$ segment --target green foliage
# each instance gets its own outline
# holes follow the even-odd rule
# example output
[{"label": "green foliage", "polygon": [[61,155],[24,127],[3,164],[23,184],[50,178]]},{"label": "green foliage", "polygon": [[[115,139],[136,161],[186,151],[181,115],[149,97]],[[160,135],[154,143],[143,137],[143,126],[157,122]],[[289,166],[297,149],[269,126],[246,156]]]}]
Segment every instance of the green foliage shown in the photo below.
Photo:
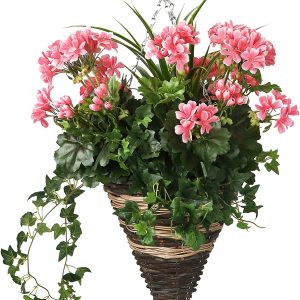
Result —
[{"label": "green foliage", "polygon": [[278,150],[272,150],[268,151],[263,151],[257,156],[256,161],[259,163],[264,163],[264,165],[267,171],[270,172],[272,171],[276,173],[277,174],[279,174],[279,164],[278,160],[279,156],[278,154]]},{"label": "green foliage", "polygon": [[169,81],[164,81],[158,91],[161,100],[157,103],[168,103],[173,101],[177,99],[182,100],[184,100],[185,86],[184,84],[180,82],[178,78],[174,77]]},{"label": "green foliage", "polygon": [[225,128],[214,128],[208,137],[202,137],[204,138],[198,140],[193,143],[193,153],[197,155],[202,161],[209,162],[214,162],[219,154],[220,155],[227,153],[230,149],[229,138],[230,140],[230,135],[229,131]]},{"label": "green foliage", "polygon": [[66,170],[72,172],[76,172],[80,167],[82,165],[87,167],[92,165],[94,161],[93,155],[94,151],[94,146],[90,143],[83,143],[77,140],[75,137],[65,133],[58,136],[57,144],[61,147],[55,152],[55,159],[57,164],[62,166],[66,168]]}]

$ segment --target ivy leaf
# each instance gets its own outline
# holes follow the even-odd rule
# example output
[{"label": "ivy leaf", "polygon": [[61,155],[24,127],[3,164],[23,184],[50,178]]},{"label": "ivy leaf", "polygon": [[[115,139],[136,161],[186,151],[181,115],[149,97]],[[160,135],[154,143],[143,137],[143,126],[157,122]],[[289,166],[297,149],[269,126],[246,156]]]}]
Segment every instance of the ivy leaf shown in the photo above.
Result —
[{"label": "ivy leaf", "polygon": [[62,208],[60,213],[60,217],[62,218],[66,218],[69,222],[72,222],[78,218],[78,215],[76,214],[74,214],[75,209],[76,205],[74,202],[73,204],[72,204],[66,208]]},{"label": "ivy leaf", "polygon": [[156,157],[158,157],[161,149],[161,144],[155,138],[155,131],[151,130],[145,130],[145,131],[142,137],[143,141],[144,141],[139,149],[141,154],[141,157],[144,159],[148,159]]},{"label": "ivy leaf", "polygon": [[152,212],[154,211],[148,210],[143,214],[142,219],[149,225],[154,225],[156,221],[156,215]]},{"label": "ivy leaf", "polygon": [[9,266],[13,265],[14,260],[17,256],[17,251],[16,253],[10,245],[8,249],[9,250],[1,249],[1,255],[3,259],[3,263],[6,265],[10,265]]},{"label": "ivy leaf", "polygon": [[51,232],[51,229],[47,227],[49,226],[46,225],[46,223],[38,223],[37,226],[37,232],[41,235],[42,235],[47,232]]},{"label": "ivy leaf", "polygon": [[27,242],[28,238],[28,234],[23,231],[22,231],[18,233],[17,238],[17,248],[19,252],[20,250],[20,249],[23,243],[26,242]]},{"label": "ivy leaf", "polygon": [[136,223],[140,220],[141,216],[141,213],[139,208],[136,202],[132,201],[126,201],[125,204],[124,208],[118,209],[114,214],[121,218],[125,219],[126,224],[129,224]]},{"label": "ivy leaf", "polygon": [[145,128],[147,128],[149,123],[152,121],[152,118],[154,115],[151,110],[152,110],[152,106],[148,104],[146,104],[137,108],[135,112],[137,123],[138,125],[142,124]]},{"label": "ivy leaf", "polygon": [[154,229],[147,224],[146,222],[141,220],[139,223],[134,225],[135,230],[136,228],[137,234],[141,239],[141,242],[146,245],[153,245],[154,241],[153,236],[154,238],[155,233]]},{"label": "ivy leaf", "polygon": [[58,261],[60,261],[67,256],[72,256],[76,247],[77,246],[73,244],[71,245],[64,241],[62,241],[57,245],[56,250],[59,250],[59,257]]},{"label": "ivy leaf", "polygon": [[75,242],[81,235],[82,233],[81,227],[81,223],[78,220],[74,220],[72,224],[68,225],[68,230],[69,228],[72,237]]},{"label": "ivy leaf", "polygon": [[277,174],[279,174],[279,168],[278,168],[280,164],[278,162],[279,155],[278,154],[278,150],[271,150],[269,151],[263,151],[257,156],[256,161],[260,163],[264,163],[265,167],[268,172],[272,171],[276,173]]},{"label": "ivy leaf", "polygon": [[210,162],[214,162],[218,155],[226,154],[230,149],[229,138],[230,140],[230,135],[229,131],[225,128],[214,128],[211,133],[207,135],[202,139],[197,140],[192,143],[193,150],[194,154],[198,156],[204,161]]},{"label": "ivy leaf", "polygon": [[81,278],[78,274],[70,273],[66,273],[63,277],[63,279],[69,282],[75,282],[80,280]]},{"label": "ivy leaf", "polygon": [[91,274],[91,270],[89,268],[85,267],[81,267],[77,268],[77,269],[75,273],[77,275],[82,279],[84,277],[85,273],[90,272]]},{"label": "ivy leaf", "polygon": [[170,81],[164,81],[162,85],[158,90],[159,93],[162,99],[157,103],[168,103],[177,99],[182,100],[184,100],[185,86],[181,83],[180,83],[177,77],[173,77]]},{"label": "ivy leaf", "polygon": [[237,168],[234,170],[230,170],[229,173],[228,178],[228,182],[231,188],[235,191],[239,191],[242,189],[242,185],[252,176],[252,173],[239,173]]},{"label": "ivy leaf", "polygon": [[191,247],[194,251],[195,250],[199,249],[202,244],[205,243],[205,236],[202,232],[198,231],[196,228],[192,230],[187,232],[185,237],[184,240],[187,246]]},{"label": "ivy leaf", "polygon": [[246,222],[240,221],[237,223],[237,227],[244,230],[248,230],[249,228],[249,226]]},{"label": "ivy leaf", "polygon": [[144,199],[147,204],[151,204],[155,203],[157,198],[156,199],[156,194],[153,192],[148,192],[146,197]]},{"label": "ivy leaf", "polygon": [[56,239],[60,236],[65,234],[66,230],[66,228],[61,226],[60,225],[56,223],[56,224],[53,225],[51,229],[52,232],[54,232],[54,239]]},{"label": "ivy leaf", "polygon": [[37,218],[35,217],[34,216],[32,212],[28,212],[24,214],[21,218],[20,222],[21,226],[34,226],[36,222]]},{"label": "ivy leaf", "polygon": [[69,134],[65,133],[58,136],[57,144],[61,147],[57,151],[56,149],[54,156],[57,164],[63,166],[70,172],[76,172],[80,167],[82,165],[86,167],[92,165],[94,161],[93,155],[94,151],[94,145],[91,143],[86,143],[88,142],[83,143],[79,142],[75,137]]},{"label": "ivy leaf", "polygon": [[24,295],[23,298],[25,300],[34,300],[32,298],[26,295]]}]

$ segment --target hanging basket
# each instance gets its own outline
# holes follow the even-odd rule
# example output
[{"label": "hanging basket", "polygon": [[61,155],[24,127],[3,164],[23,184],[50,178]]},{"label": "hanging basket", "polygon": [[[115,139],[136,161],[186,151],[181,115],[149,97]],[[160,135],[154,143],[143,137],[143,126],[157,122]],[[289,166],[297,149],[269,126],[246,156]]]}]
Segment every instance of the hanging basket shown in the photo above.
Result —
[{"label": "hanging basket", "polygon": [[[174,230],[171,225],[171,215],[169,210],[162,208],[157,211],[157,220],[155,228],[155,246],[146,246],[141,244],[134,228],[132,225],[127,225],[123,219],[119,218],[120,225],[126,233],[129,245],[133,252],[141,271],[142,275],[151,291],[154,300],[184,300],[191,299],[193,292],[195,292],[197,284],[203,272],[204,267],[213,248],[216,240],[219,234],[222,229],[222,225],[218,223],[212,224],[209,229],[199,227],[199,230],[205,234],[206,238],[206,243],[202,245],[200,249],[194,252],[190,247],[183,246],[182,241],[179,237],[175,235]],[[115,210],[124,207],[126,201],[135,201],[138,205],[141,211],[148,210],[148,205],[144,201],[143,197],[138,196],[127,195],[127,185],[106,185],[103,189],[107,192],[112,205]]]}]

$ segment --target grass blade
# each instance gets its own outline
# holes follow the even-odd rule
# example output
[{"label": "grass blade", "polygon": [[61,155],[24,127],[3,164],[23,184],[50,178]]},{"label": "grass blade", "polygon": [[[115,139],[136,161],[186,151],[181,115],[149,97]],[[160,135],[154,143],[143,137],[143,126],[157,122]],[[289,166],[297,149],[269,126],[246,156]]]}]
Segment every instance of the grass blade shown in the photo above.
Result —
[{"label": "grass blade", "polygon": [[141,49],[141,45],[140,44],[133,35],[122,23],[117,20],[116,20],[120,26],[122,26],[123,29],[129,34],[132,39],[136,44],[136,45],[140,46]]},{"label": "grass blade", "polygon": [[193,24],[195,19],[205,3],[206,3],[207,0],[203,0],[203,1],[195,10],[192,14],[188,22],[188,24]]},{"label": "grass blade", "polygon": [[146,29],[151,39],[154,39],[154,35],[152,30],[148,23],[145,20],[135,7],[133,7],[126,2],[125,3],[134,13],[139,19],[142,23]]}]

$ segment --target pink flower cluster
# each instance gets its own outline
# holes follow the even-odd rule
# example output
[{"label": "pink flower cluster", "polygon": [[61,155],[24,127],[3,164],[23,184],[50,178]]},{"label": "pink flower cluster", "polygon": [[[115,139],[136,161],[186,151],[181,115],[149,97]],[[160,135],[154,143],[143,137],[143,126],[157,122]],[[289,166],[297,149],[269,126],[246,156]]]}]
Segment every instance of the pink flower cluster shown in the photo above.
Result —
[{"label": "pink flower cluster", "polygon": [[294,122],[290,117],[293,116],[300,115],[298,110],[297,105],[291,106],[291,100],[284,95],[277,91],[272,90],[272,95],[262,96],[259,99],[260,105],[254,105],[258,111],[257,116],[260,120],[264,121],[266,119],[267,115],[280,109],[280,115],[278,119],[276,119],[276,123],[275,125],[278,129],[279,133],[284,133],[287,128],[293,126]]},{"label": "pink flower cluster", "polygon": [[108,110],[112,109],[112,106],[110,102],[106,101],[104,102],[105,99],[108,95],[108,90],[106,84],[100,84],[100,86],[93,90],[96,96],[92,98],[93,104],[90,104],[89,107],[90,109],[96,112],[102,110],[103,108],[103,107]]},{"label": "pink flower cluster", "polygon": [[228,80],[227,80],[226,84],[224,79],[220,79],[212,83],[208,88],[208,92],[214,96],[212,97],[216,99],[214,100],[218,100],[226,102],[226,106],[241,105],[245,104],[246,103],[248,98],[247,97],[242,95],[242,88],[240,84],[236,82],[234,83]]},{"label": "pink flower cluster", "polygon": [[50,94],[52,89],[52,85],[48,85],[48,87],[41,90],[38,90],[37,95],[37,102],[34,107],[31,116],[34,122],[34,123],[40,121],[43,127],[48,127],[48,122],[44,119],[48,117],[48,112],[51,112],[52,109],[50,103],[51,103],[51,99]]},{"label": "pink flower cluster", "polygon": [[154,56],[160,59],[166,58],[168,64],[176,64],[177,71],[184,71],[185,64],[187,64],[189,60],[189,51],[188,44],[193,44],[191,45],[199,44],[200,40],[198,36],[198,32],[196,32],[194,26],[186,24],[186,22],[181,22],[175,26],[165,27],[160,34],[156,34],[153,40],[148,41],[147,45],[149,50],[146,54],[146,58],[149,59]]},{"label": "pink flower cluster", "polygon": [[44,82],[48,83],[52,81],[53,76],[63,68],[65,63],[71,63],[78,60],[79,57],[83,55],[88,54],[92,55],[99,52],[103,49],[109,50],[117,48],[117,44],[112,40],[112,34],[108,34],[103,32],[97,33],[91,32],[90,28],[84,30],[75,32],[75,33],[70,35],[66,40],[58,40],[49,46],[47,51],[42,53],[42,57],[39,58],[38,62],[40,66],[41,77]]},{"label": "pink flower cluster", "polygon": [[221,54],[225,56],[224,63],[225,65],[230,66],[233,62],[238,63],[243,62],[242,65],[243,70],[249,71],[254,74],[257,70],[266,66],[274,65],[276,53],[273,44],[262,37],[259,32],[244,25],[233,25],[232,21],[222,24],[218,23],[209,30],[209,36],[210,40],[213,45],[217,44],[221,46]]},{"label": "pink flower cluster", "polygon": [[72,102],[71,98],[69,96],[65,95],[58,100],[53,102],[54,107],[58,110],[58,115],[57,113],[58,118],[63,119],[68,119],[73,117]]},{"label": "pink flower cluster", "polygon": [[184,143],[188,143],[188,141],[192,141],[192,131],[196,125],[200,125],[200,132],[202,135],[211,131],[212,127],[211,123],[219,121],[219,117],[214,115],[219,111],[216,107],[212,105],[207,105],[204,103],[198,104],[194,101],[188,101],[188,104],[180,103],[179,106],[179,111],[176,111],[176,118],[180,121],[180,125],[175,126],[175,133],[178,135],[182,135],[182,140]]}]

